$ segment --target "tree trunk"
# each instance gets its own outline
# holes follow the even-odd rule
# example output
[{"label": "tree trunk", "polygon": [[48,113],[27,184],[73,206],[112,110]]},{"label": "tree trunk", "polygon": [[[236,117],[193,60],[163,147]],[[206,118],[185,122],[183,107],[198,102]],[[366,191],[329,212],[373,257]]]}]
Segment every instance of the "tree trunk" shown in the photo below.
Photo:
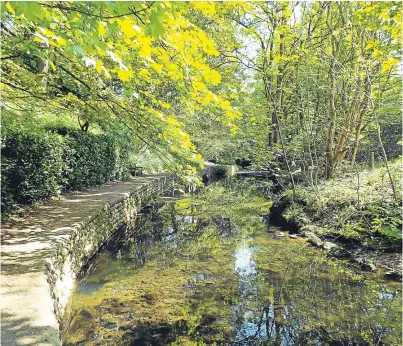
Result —
[{"label": "tree trunk", "polygon": [[352,165],[354,165],[356,160],[357,150],[358,152],[360,138],[362,127],[362,123],[365,115],[368,109],[369,103],[369,97],[371,94],[372,90],[370,80],[368,74],[369,73],[367,70],[367,75],[365,79],[364,93],[364,97],[361,103],[360,108],[360,115],[358,120],[355,126],[355,137],[353,147],[351,162]]},{"label": "tree trunk", "polygon": [[[332,53],[330,63],[328,79],[329,81],[329,108],[328,112],[329,116],[329,127],[327,136],[326,147],[326,155],[325,174],[325,178],[328,179],[332,177],[335,165],[333,152],[334,148],[334,141],[336,126],[337,115],[336,114],[335,98],[336,92],[335,73],[336,61],[337,61],[340,44],[340,40],[336,38],[336,37],[333,33],[331,37]],[[333,31],[333,27],[331,23],[331,10],[333,4],[329,3],[327,17],[327,25],[329,29]]]},{"label": "tree trunk", "polygon": [[371,170],[375,169],[374,168],[374,152],[370,152],[369,156],[369,160],[368,165]]}]

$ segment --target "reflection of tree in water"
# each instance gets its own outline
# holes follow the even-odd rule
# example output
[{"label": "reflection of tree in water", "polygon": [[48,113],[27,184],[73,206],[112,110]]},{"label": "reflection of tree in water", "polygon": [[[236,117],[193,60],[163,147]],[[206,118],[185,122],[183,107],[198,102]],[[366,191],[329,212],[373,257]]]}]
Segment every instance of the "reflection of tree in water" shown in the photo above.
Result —
[{"label": "reflection of tree in water", "polygon": [[[258,288],[258,299],[255,311],[259,311],[258,326],[261,335],[263,323],[266,325],[265,336],[274,345],[290,345],[321,344],[325,343],[347,345],[352,342],[360,345],[385,344],[399,344],[396,340],[399,335],[400,323],[399,300],[396,296],[394,300],[389,294],[387,299],[380,298],[379,293],[382,286],[373,281],[366,281],[361,277],[355,277],[345,272],[340,267],[313,252],[307,254],[306,249],[301,249],[299,245],[286,247],[266,242],[266,246],[260,248],[256,253],[257,270],[261,273],[254,283]],[[385,316],[385,312],[389,312],[389,316]],[[391,334],[391,326],[395,328]]]},{"label": "reflection of tree in water", "polygon": [[347,345],[399,345],[400,304],[398,288],[387,287],[373,279],[351,273],[344,266],[328,260],[320,251],[309,248],[303,240],[276,239],[267,233],[266,225],[258,218],[263,208],[267,208],[267,202],[253,191],[242,186],[242,194],[213,187],[200,195],[166,204],[142,223],[144,237],[136,230],[120,243],[120,271],[113,270],[116,262],[99,257],[105,263],[89,277],[89,281],[104,280],[108,282],[105,286],[100,285],[88,295],[77,291],[75,307],[77,318],[69,340],[102,339],[109,345],[131,344],[180,345],[210,344],[225,345]]}]

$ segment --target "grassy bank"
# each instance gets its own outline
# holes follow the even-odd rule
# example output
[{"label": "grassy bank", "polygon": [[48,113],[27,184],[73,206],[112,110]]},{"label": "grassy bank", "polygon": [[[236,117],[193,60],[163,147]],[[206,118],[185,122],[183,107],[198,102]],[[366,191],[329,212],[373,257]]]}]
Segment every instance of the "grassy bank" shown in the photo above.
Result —
[{"label": "grassy bank", "polygon": [[362,246],[372,250],[389,251],[400,251],[402,244],[402,235],[401,206],[402,202],[401,189],[402,174],[401,170],[402,160],[400,159],[390,164],[390,168],[392,179],[396,192],[396,198],[394,198],[392,186],[386,167],[379,167],[372,170],[366,169],[351,173],[347,173],[338,178],[320,182],[317,186],[308,186],[298,185],[296,188],[294,202],[292,202],[292,190],[285,190],[281,200],[282,208],[282,216],[289,222],[293,224],[299,229],[304,226],[313,225],[316,233],[320,236],[337,240],[348,244]]}]

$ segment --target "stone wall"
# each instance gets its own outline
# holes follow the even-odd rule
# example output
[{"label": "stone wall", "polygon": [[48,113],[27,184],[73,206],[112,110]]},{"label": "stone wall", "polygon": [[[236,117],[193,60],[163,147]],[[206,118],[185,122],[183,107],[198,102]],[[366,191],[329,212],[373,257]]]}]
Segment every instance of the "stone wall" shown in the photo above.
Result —
[{"label": "stone wall", "polygon": [[172,188],[174,179],[169,175],[156,177],[154,181],[141,185],[135,190],[107,204],[103,209],[91,216],[86,220],[73,226],[69,236],[64,238],[56,248],[53,254],[46,264],[46,272],[52,298],[53,298],[55,314],[60,324],[68,305],[75,282],[82,269],[92,257],[96,254],[103,243],[108,240],[113,233],[133,223],[141,206],[149,201],[153,198]]}]

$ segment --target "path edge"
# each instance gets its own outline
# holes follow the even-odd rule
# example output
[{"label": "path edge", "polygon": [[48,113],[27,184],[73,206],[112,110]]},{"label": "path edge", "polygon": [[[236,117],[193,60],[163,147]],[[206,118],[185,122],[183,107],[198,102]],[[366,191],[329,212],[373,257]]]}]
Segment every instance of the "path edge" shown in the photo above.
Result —
[{"label": "path edge", "polygon": [[153,181],[141,185],[131,191],[128,191],[125,196],[120,197],[108,203],[101,209],[97,211],[82,221],[72,225],[68,237],[61,240],[56,244],[50,256],[45,261],[45,275],[49,286],[49,290],[53,305],[54,314],[59,325],[59,330],[70,301],[71,296],[78,276],[83,268],[94,255],[98,252],[100,248],[110,237],[114,233],[129,225],[133,225],[141,206],[147,203],[154,198],[168,190],[173,188],[174,177],[168,174],[164,176],[153,177]]}]

